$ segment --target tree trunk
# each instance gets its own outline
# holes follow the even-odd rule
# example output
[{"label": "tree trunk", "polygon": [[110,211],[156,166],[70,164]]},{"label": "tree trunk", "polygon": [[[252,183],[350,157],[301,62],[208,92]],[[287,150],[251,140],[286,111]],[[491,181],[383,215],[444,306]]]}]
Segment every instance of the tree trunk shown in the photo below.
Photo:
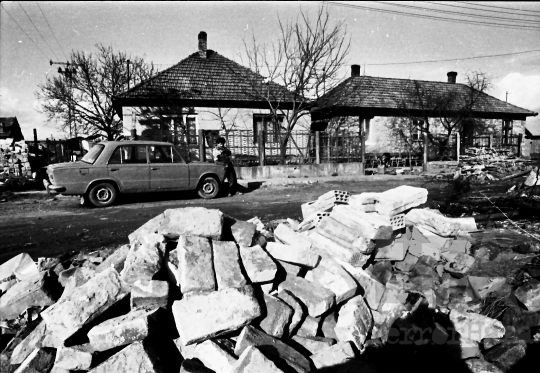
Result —
[{"label": "tree trunk", "polygon": [[287,146],[289,138],[289,136],[286,136],[282,141],[280,145],[280,165],[284,165],[286,164]]}]

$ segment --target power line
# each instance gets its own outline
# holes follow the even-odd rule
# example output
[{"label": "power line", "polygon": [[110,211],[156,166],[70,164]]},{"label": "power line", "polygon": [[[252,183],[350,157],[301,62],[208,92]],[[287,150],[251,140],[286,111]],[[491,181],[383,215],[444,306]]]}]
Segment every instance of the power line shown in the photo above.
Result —
[{"label": "power line", "polygon": [[462,1],[461,2],[461,3],[478,6],[489,8],[494,8],[508,10],[519,11],[523,12],[540,13],[540,11],[528,10],[513,8],[501,7],[490,5],[485,5],[478,3],[473,3]]},{"label": "power line", "polygon": [[[532,20],[511,18],[477,14],[469,14],[447,10],[424,8],[421,10],[439,13],[450,14],[474,18],[489,19],[506,21],[515,22],[524,22],[536,24],[540,25],[540,20]],[[417,7],[400,4],[394,4],[385,2],[381,2],[385,4],[398,6],[407,7],[415,9],[422,9]],[[433,2],[427,1],[423,1],[426,3],[436,5],[446,5],[444,4],[440,4]]]},{"label": "power line", "polygon": [[442,62],[457,61],[468,60],[485,58],[489,58],[505,56],[524,54],[529,53],[536,52],[540,52],[540,48],[536,50],[533,50],[518,52],[500,54],[471,57],[457,58],[452,59],[430,60],[421,61],[405,62],[393,63],[389,63],[367,64],[370,66],[375,66],[396,65],[416,64],[427,63]]},{"label": "power line", "polygon": [[[508,21],[513,22],[517,21],[522,22],[526,22],[539,24],[539,21],[531,20],[522,20],[512,19],[504,17],[499,17],[483,15],[478,15],[466,14],[461,12],[438,10],[439,9],[422,8],[414,6],[403,4],[398,4],[380,1],[376,3],[381,3],[387,5],[393,6],[410,9],[419,10],[437,13],[451,14],[461,16],[494,20]],[[534,27],[532,26],[523,26],[526,27]],[[479,21],[473,21],[476,22],[481,22]],[[513,26],[512,24],[508,26]]]},{"label": "power line", "polygon": [[6,9],[2,4],[1,6],[2,8],[17,25],[23,32],[33,43],[37,48],[43,55],[47,59],[49,59],[41,49],[37,43],[29,36],[19,24],[16,20]]},{"label": "power line", "polygon": [[47,19],[41,7],[37,1],[36,2],[36,3],[38,6],[52,34],[61,50],[61,51],[64,56],[67,61],[68,59],[65,54],[62,47],[59,42]]},{"label": "power line", "polygon": [[327,2],[328,4],[338,6],[357,9],[393,14],[422,18],[441,21],[470,24],[495,27],[512,29],[533,30],[540,30],[540,27],[514,25],[504,24],[489,22],[484,22],[478,21],[457,19],[453,18],[439,17],[430,15],[426,15],[415,13],[402,12],[398,11],[384,9],[374,8],[368,6],[364,6],[340,3],[338,2]]},{"label": "power line", "polygon": [[432,3],[438,5],[450,7],[460,8],[470,10],[476,10],[484,12],[490,12],[500,14],[500,13],[513,15],[529,17],[540,17],[540,15],[530,14],[532,15],[524,14],[520,14],[512,12],[506,12],[499,10],[493,10],[476,8],[472,7],[462,6],[450,4],[446,4],[434,2],[426,2],[428,3]]},{"label": "power line", "polygon": [[19,5],[38,33],[41,37],[42,39],[51,51],[56,59],[58,59],[58,58],[55,53],[50,46],[41,33],[28,14],[25,10],[20,2],[18,0],[18,5]]}]

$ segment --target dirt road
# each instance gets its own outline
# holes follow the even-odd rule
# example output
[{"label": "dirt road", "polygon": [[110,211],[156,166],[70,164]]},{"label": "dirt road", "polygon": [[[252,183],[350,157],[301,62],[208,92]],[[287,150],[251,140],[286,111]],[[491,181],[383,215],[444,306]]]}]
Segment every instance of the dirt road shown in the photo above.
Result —
[{"label": "dirt road", "polygon": [[[350,181],[272,186],[242,190],[246,193],[229,198],[220,198],[213,200],[202,200],[195,196],[178,193],[166,193],[126,196],[114,207],[99,209],[79,205],[79,198],[58,196],[54,198],[43,192],[20,194],[3,194],[0,199],[5,201],[0,203],[0,264],[22,252],[27,252],[36,260],[40,257],[57,255],[74,250],[78,251],[85,250],[91,251],[103,247],[115,246],[127,243],[129,234],[150,219],[167,209],[194,206],[200,206],[219,209],[227,215],[244,220],[257,216],[264,222],[277,219],[290,218],[301,219],[301,204],[315,199],[326,191],[334,189],[344,190],[353,194],[369,191],[379,192],[399,186],[404,181],[386,181],[352,182]],[[451,191],[447,183],[420,179],[405,181],[409,185],[426,187],[429,191],[430,200],[443,200]]]}]

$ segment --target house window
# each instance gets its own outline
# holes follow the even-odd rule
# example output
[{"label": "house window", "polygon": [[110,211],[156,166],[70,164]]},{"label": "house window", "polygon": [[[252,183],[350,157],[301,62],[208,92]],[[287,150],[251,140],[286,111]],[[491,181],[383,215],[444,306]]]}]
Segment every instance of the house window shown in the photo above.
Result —
[{"label": "house window", "polygon": [[283,129],[284,115],[278,115],[278,120],[276,121],[273,115],[265,114],[253,114],[253,129],[254,143],[257,143],[258,139],[258,132],[261,128],[264,132],[265,140],[267,143],[272,142],[279,142],[280,138],[280,134]]},{"label": "house window", "polygon": [[[180,119],[175,119],[176,123],[176,128],[178,139],[179,144],[187,145],[185,144],[194,145],[198,145],[198,138],[196,124],[196,117],[184,117],[184,120]],[[182,124],[184,122],[185,126]]]},{"label": "house window", "polygon": [[194,145],[198,144],[198,139],[196,125],[196,118],[194,117],[187,117],[186,120],[186,128],[188,140],[189,145],[190,144],[194,144]]}]

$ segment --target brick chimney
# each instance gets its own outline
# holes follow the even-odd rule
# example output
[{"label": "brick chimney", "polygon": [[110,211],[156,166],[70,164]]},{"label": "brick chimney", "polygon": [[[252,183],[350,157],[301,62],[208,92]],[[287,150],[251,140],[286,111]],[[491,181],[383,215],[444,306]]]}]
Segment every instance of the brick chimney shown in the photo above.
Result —
[{"label": "brick chimney", "polygon": [[360,76],[360,65],[354,64],[356,65],[351,65],[351,77],[356,77]]},{"label": "brick chimney", "polygon": [[201,31],[198,35],[198,51],[201,58],[207,58],[207,33],[203,31]]},{"label": "brick chimney", "polygon": [[448,79],[448,83],[450,83],[455,84],[456,82],[457,72],[448,72],[447,75]]}]

